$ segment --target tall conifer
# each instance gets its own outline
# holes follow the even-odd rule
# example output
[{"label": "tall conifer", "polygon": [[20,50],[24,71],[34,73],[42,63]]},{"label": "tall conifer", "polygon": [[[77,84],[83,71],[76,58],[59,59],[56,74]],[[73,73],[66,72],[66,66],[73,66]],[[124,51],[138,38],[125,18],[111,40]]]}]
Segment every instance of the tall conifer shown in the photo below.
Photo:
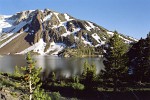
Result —
[{"label": "tall conifer", "polygon": [[104,82],[102,83],[107,83],[104,85],[111,83],[113,84],[113,90],[116,91],[117,91],[118,86],[118,82],[120,82],[123,75],[127,70],[126,64],[127,60],[125,55],[127,50],[127,46],[119,36],[117,32],[115,30],[114,35],[107,44],[105,48],[104,59],[105,59],[104,62],[105,67],[103,71],[102,69],[102,77]]}]

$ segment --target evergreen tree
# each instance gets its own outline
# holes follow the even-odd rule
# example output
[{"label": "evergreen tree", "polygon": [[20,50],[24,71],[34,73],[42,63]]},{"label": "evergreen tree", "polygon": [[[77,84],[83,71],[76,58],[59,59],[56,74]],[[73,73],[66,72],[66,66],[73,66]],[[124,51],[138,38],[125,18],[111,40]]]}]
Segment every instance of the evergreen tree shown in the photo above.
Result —
[{"label": "evergreen tree", "polygon": [[87,61],[85,61],[83,67],[83,71],[82,76],[85,80],[87,74],[87,70],[89,67],[89,65]]},{"label": "evergreen tree", "polygon": [[145,59],[144,64],[145,62],[144,66],[145,64],[145,73],[144,71],[145,76],[145,80],[149,82],[150,82],[150,76],[149,78],[150,74],[150,32],[147,38],[146,37],[146,42],[147,48],[145,48]]},{"label": "evergreen tree", "polygon": [[87,61],[85,62],[83,68],[84,66],[82,75],[84,84],[87,89],[91,89],[96,85],[94,84],[96,77],[96,66],[93,64],[90,65]]},{"label": "evergreen tree", "polygon": [[104,63],[105,67],[103,71],[102,69],[102,77],[105,84],[106,82],[105,86],[106,85],[110,83],[114,84],[113,85],[113,90],[116,91],[117,91],[118,86],[118,82],[121,82],[122,78],[125,72],[126,74],[127,70],[126,63],[127,58],[125,54],[126,54],[127,48],[127,46],[119,36],[117,32],[115,30],[114,35],[106,45],[104,56],[105,60],[104,58]]},{"label": "evergreen tree", "polygon": [[[23,72],[25,72],[24,79],[27,85],[27,87],[29,94],[29,100],[34,100],[32,99],[36,100],[40,100],[40,98],[44,98],[42,100],[50,100],[50,97],[44,93],[42,89],[41,91],[40,88],[42,84],[40,81],[39,75],[41,71],[41,68],[35,68],[35,61],[33,61],[33,59],[31,57],[30,53],[27,53],[27,57],[26,58],[28,66],[26,67],[21,68],[25,71]],[[46,95],[46,99],[44,99],[45,97],[41,97]]]},{"label": "evergreen tree", "polygon": [[150,34],[148,34],[146,39],[142,39],[142,38],[136,43],[135,43],[129,51],[128,53],[129,57],[129,65],[132,71],[131,76],[133,76],[133,80],[136,82],[143,83],[141,82],[147,81],[149,80],[150,64]]},{"label": "evergreen tree", "polygon": [[18,66],[15,66],[14,75],[16,77],[21,77],[22,75],[22,74]]},{"label": "evergreen tree", "polygon": [[139,82],[141,82],[143,79],[144,71],[145,69],[143,65],[144,65],[144,61],[145,59],[144,54],[145,56],[144,52],[145,42],[143,39],[140,39],[139,42],[133,45],[129,52],[129,60],[130,68],[132,69],[132,73],[131,74],[133,77],[134,81]]}]

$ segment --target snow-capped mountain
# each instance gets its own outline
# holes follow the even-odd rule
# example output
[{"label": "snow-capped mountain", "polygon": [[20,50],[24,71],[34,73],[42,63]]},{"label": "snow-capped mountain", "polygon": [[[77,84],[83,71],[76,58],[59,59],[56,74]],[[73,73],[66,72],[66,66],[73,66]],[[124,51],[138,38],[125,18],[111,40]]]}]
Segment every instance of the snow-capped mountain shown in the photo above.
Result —
[{"label": "snow-capped mountain", "polygon": [[[75,48],[78,42],[82,42],[85,46],[89,45],[87,46],[97,47],[103,45],[114,33],[94,23],[89,21],[81,20],[75,18],[71,16],[66,13],[60,13],[47,9],[43,10],[33,10],[20,12],[10,16],[0,15],[0,54],[24,54],[30,51],[36,52],[43,55],[45,54],[49,54],[56,55],[65,48]],[[120,38],[122,38],[126,43],[130,43],[137,40],[134,39],[120,34]]]}]

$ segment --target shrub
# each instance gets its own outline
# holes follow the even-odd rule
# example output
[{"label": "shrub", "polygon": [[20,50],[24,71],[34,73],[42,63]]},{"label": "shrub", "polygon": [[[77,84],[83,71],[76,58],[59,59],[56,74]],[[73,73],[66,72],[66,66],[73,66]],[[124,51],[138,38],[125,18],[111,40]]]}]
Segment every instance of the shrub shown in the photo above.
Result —
[{"label": "shrub", "polygon": [[71,86],[73,89],[78,90],[83,90],[84,89],[84,85],[80,83],[72,83]]},{"label": "shrub", "polygon": [[60,100],[61,95],[60,94],[59,92],[52,92],[50,95],[52,100]]},{"label": "shrub", "polygon": [[[43,90],[37,89],[34,91],[33,98],[35,100],[51,100],[51,99],[50,95]],[[53,99],[52,98],[52,100],[53,100]]]}]

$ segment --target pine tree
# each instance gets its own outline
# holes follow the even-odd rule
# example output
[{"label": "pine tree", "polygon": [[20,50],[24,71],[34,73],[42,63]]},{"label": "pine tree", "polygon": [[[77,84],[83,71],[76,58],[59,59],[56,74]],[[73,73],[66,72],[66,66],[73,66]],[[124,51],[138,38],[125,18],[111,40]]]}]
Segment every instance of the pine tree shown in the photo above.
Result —
[{"label": "pine tree", "polygon": [[142,39],[142,38],[136,43],[135,43],[129,51],[128,53],[129,57],[129,65],[132,70],[132,72],[131,76],[133,76],[133,80],[136,82],[140,83],[140,84],[145,81],[148,81],[150,79],[149,77],[150,73],[149,75],[150,71],[150,34],[148,34],[146,39]]},{"label": "pine tree", "polygon": [[22,75],[22,74],[19,67],[17,66],[15,66],[14,75],[16,77],[21,77]]},{"label": "pine tree", "polygon": [[29,91],[29,100],[32,100],[33,98],[34,91],[39,90],[39,89],[41,85],[39,76],[41,69],[42,68],[35,68],[35,61],[32,60],[30,53],[27,53],[27,57],[26,58],[28,66],[26,67],[21,68],[25,71],[23,72],[25,72],[24,79],[27,83],[27,87]]},{"label": "pine tree", "polygon": [[150,82],[150,76],[149,78],[150,74],[150,31],[149,34],[147,38],[146,39],[146,44],[147,48],[145,48],[145,59],[144,64],[145,62],[144,66],[145,64],[145,72],[144,72],[146,79],[144,80]]},{"label": "pine tree", "polygon": [[96,66],[93,64],[91,64],[91,66],[87,68],[86,81],[88,87],[92,87],[93,89],[94,86],[94,82],[96,78]]},{"label": "pine tree", "polygon": [[87,70],[89,67],[89,65],[87,61],[85,61],[83,67],[83,71],[82,76],[85,80],[87,74]]},{"label": "pine tree", "polygon": [[90,65],[87,61],[85,62],[83,68],[84,66],[83,71],[82,75],[84,84],[87,89],[91,89],[95,86],[94,82],[96,78],[96,66],[93,64]]},{"label": "pine tree", "polygon": [[126,59],[127,60],[125,55],[127,50],[127,46],[119,36],[117,32],[115,30],[114,35],[107,44],[105,49],[104,58],[105,58],[104,63],[105,67],[103,71],[102,69],[102,77],[105,84],[106,82],[105,86],[106,85],[110,83],[114,84],[113,85],[113,90],[116,91],[117,91],[118,86],[118,82],[119,82],[123,79],[121,79],[124,73],[127,72],[126,61],[127,63]]}]

